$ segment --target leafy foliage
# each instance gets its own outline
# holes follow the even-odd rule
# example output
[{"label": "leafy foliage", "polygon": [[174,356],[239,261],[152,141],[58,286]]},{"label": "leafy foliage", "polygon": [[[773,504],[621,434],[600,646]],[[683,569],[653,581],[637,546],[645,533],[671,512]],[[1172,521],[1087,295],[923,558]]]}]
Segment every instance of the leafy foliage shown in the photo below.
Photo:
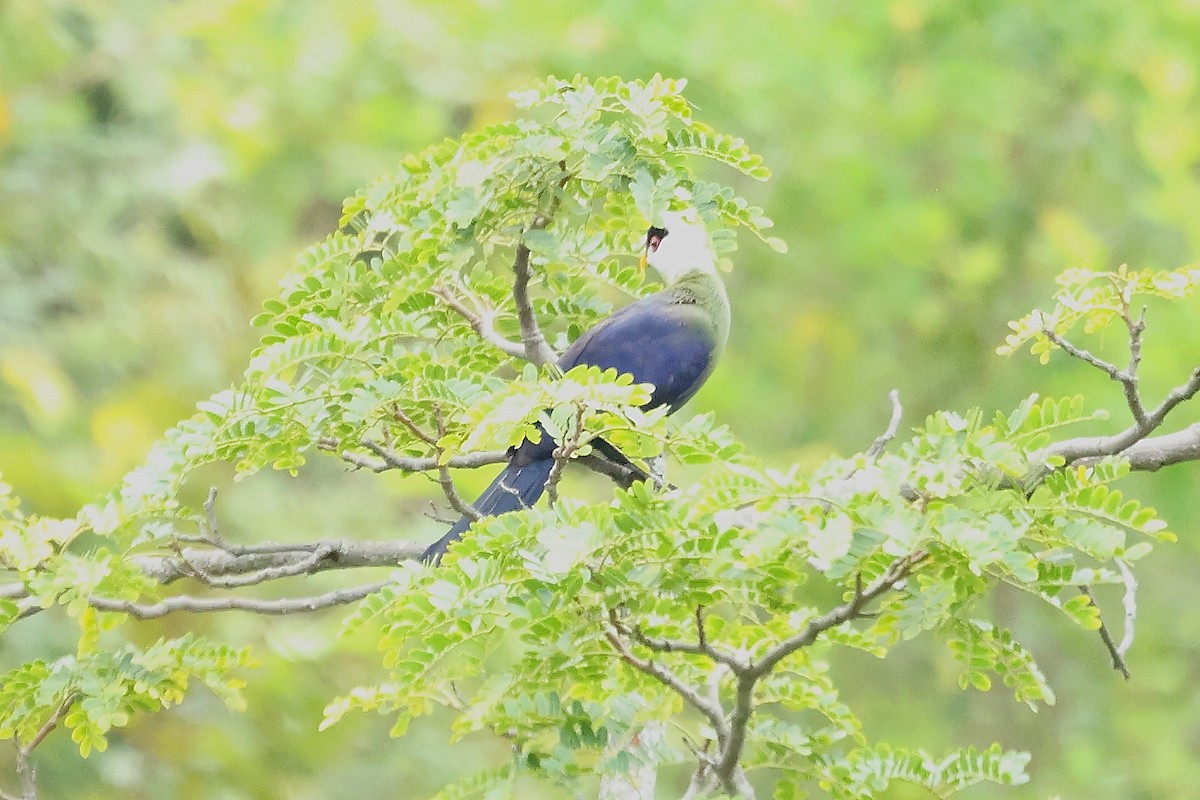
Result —
[{"label": "leafy foliage", "polygon": [[36,660],[0,676],[0,738],[17,740],[20,745],[35,741],[43,727],[60,716],[83,757],[106,749],[110,730],[126,726],[134,713],[159,711],[182,702],[192,678],[201,682],[236,710],[243,706],[240,690],[245,683],[228,674],[232,669],[250,666],[254,663],[247,653],[190,636],[160,641],[143,651],[129,646],[110,652],[93,647],[51,663]]},{"label": "leafy foliage", "polygon": [[[1009,408],[1032,388],[1054,397],[1086,392],[1089,407],[1122,413],[1124,404],[1063,359],[1042,375],[1031,358],[998,363],[986,348],[1015,310],[1037,304],[1063,265],[1159,267],[1189,262],[1200,246],[1194,165],[1200,98],[1194,55],[1198,21],[1191,4],[834,2],[760,4],[751,15],[732,3],[662,5],[633,14],[624,2],[492,3],[417,0],[343,8],[317,0],[198,2],[12,0],[0,15],[0,466],[31,514],[62,519],[110,488],[193,404],[240,373],[258,331],[246,327],[296,252],[335,225],[341,198],[423,145],[512,115],[507,91],[551,70],[646,77],[656,70],[690,77],[686,95],[706,122],[757,144],[775,173],[768,185],[735,177],[739,190],[771,211],[796,256],[778,259],[752,242],[739,253],[730,287],[735,312],[731,354],[698,400],[766,462],[814,464],[831,452],[850,452],[883,425],[882,390],[899,387],[908,424],[939,408]],[[1068,635],[1035,610],[1013,603],[1002,621],[1033,651],[1070,701],[1037,716],[1006,708],[1002,693],[954,697],[944,668],[929,674],[929,693],[880,692],[894,660],[841,672],[838,685],[861,702],[865,725],[883,739],[920,744],[990,736],[1034,752],[1033,797],[1187,796],[1200,781],[1200,763],[1193,756],[1187,673],[1194,626],[1175,610],[1200,603],[1197,550],[1184,546],[1138,564],[1140,624],[1130,662],[1135,677],[1118,692],[1093,635]],[[310,666],[280,657],[252,681],[251,705],[272,710],[230,721],[218,704],[200,704],[151,722],[153,736],[126,736],[123,753],[82,763],[52,752],[37,761],[46,796],[74,796],[76,787],[145,800],[155,793],[276,795],[280,768],[296,791],[324,797],[397,782],[429,794],[464,761],[504,759],[482,736],[448,751],[433,737],[413,737],[380,760],[366,719],[323,736],[309,735],[311,706],[279,702],[281,695],[321,697],[327,676],[364,668],[353,643],[328,647],[329,615],[274,620],[230,614],[197,618],[209,637],[251,639],[301,635],[321,653]],[[434,537],[437,525],[417,517],[435,492],[424,480],[350,475],[310,454],[313,468],[226,485],[231,468],[209,467],[185,485],[185,501],[218,482],[230,541],[287,541],[319,535]],[[1171,386],[1199,348],[1193,302],[1151,304],[1142,386]],[[1191,467],[1182,466],[1120,488],[1162,509],[1185,536],[1193,526]],[[4,636],[1,671],[37,656],[75,629],[59,606]],[[941,656],[937,642],[917,639],[899,656],[928,663]],[[137,787],[122,779],[132,753],[146,769]],[[179,759],[171,747],[184,738],[194,757]],[[282,710],[302,718],[281,726],[272,714]],[[1101,344],[1121,346],[1119,323]]]},{"label": "leafy foliage", "polygon": [[[515,444],[531,432],[543,409],[587,407],[584,438],[612,433],[635,453],[655,449],[637,436],[666,437],[661,427],[646,427],[646,415],[621,416],[645,400],[643,390],[623,387],[620,376],[583,371],[547,385],[527,365],[519,382],[507,383],[496,374],[519,367],[519,359],[499,348],[475,324],[512,341],[520,336],[511,284],[514,260],[526,261],[534,277],[533,309],[555,326],[546,333],[559,349],[612,309],[604,288],[635,296],[647,290],[636,267],[623,257],[635,251],[648,221],[672,204],[692,204],[714,231],[714,245],[727,252],[736,245],[725,225],[742,225],[761,237],[772,222],[727,187],[697,179],[690,164],[697,158],[728,164],[751,178],[766,179],[768,172],[740,139],[714,133],[694,119],[681,93],[685,82],[658,78],[645,82],[575,77],[571,82],[551,79],[516,95],[521,106],[549,119],[500,123],[405,158],[396,174],[378,181],[345,203],[340,230],[308,250],[254,323],[265,330],[242,383],[200,404],[200,414],[169,431],[143,469],[133,471],[116,499],[88,513],[107,522],[98,532],[152,540],[160,537],[162,519],[175,517],[183,527],[203,523],[193,510],[176,507],[179,482],[186,473],[211,460],[232,462],[243,476],[267,466],[296,472],[319,442],[344,452],[372,453],[362,440],[385,441],[401,457],[432,457],[444,463],[462,451]],[[407,421],[397,420],[396,407],[404,408]]]},{"label": "leafy foliage", "polygon": [[[404,566],[394,584],[366,602],[350,624],[379,631],[387,682],[354,690],[328,707],[326,725],[355,709],[393,713],[396,735],[441,704],[458,711],[457,731],[491,729],[513,740],[525,769],[558,782],[576,780],[602,765],[607,746],[650,718],[669,713],[697,745],[717,738],[685,690],[734,706],[738,681],[715,653],[729,653],[751,665],[768,658],[822,616],[816,598],[852,597],[902,558],[920,558],[910,577],[884,596],[875,614],[819,627],[820,635],[785,658],[754,689],[746,769],[771,769],[784,786],[813,780],[837,797],[874,797],[893,779],[913,780],[943,797],[981,780],[1021,783],[1025,758],[998,750],[962,750],[937,763],[925,755],[867,748],[856,714],[842,702],[827,669],[830,648],[862,648],[882,658],[900,640],[930,633],[944,639],[963,666],[961,685],[987,691],[996,677],[1033,709],[1056,698],[1032,655],[1007,631],[978,616],[982,600],[1000,583],[1011,584],[1062,609],[1075,624],[1093,629],[1096,609],[1084,598],[1059,600],[1065,581],[1094,565],[1143,555],[1145,539],[1163,534],[1153,512],[1107,488],[1124,473],[1116,462],[1064,471],[1028,496],[996,477],[1032,469],[1024,442],[1036,442],[1044,428],[1083,417],[1078,401],[1032,402],[986,426],[980,413],[935,415],[896,455],[830,461],[813,478],[761,468],[745,458],[723,459],[696,484],[662,493],[639,484],[608,505],[559,504],[480,522],[440,568]],[[672,681],[632,667],[623,649],[670,671]],[[1140,537],[1138,546],[1125,545],[1129,532]],[[680,747],[673,760],[688,761],[688,751]]]},{"label": "leafy foliage", "polygon": [[960,790],[985,782],[1008,785],[1025,783],[1024,768],[1028,758],[1022,754],[1004,752],[995,746],[982,751],[970,747],[940,760],[920,751],[912,752],[882,746],[852,752],[845,766],[836,766],[822,785],[839,798],[867,797],[887,789],[892,781],[902,781],[926,788],[934,797],[947,797]]},{"label": "leafy foliage", "polygon": [[[444,797],[490,796],[524,775],[575,788],[595,777],[630,770],[634,756],[619,747],[650,723],[673,722],[678,735],[640,757],[654,765],[695,764],[710,790],[747,795],[744,772],[782,792],[812,786],[834,797],[873,798],[900,779],[944,797],[981,782],[1021,784],[1027,756],[995,746],[958,748],[940,759],[872,742],[830,668],[835,653],[853,648],[885,659],[899,642],[925,636],[943,641],[962,666],[960,686],[986,691],[996,678],[1033,710],[1056,699],[1031,651],[988,613],[984,600],[1003,583],[1031,595],[1085,630],[1100,626],[1099,611],[1088,595],[1063,597],[1067,586],[1107,580],[1167,535],[1157,513],[1113,487],[1129,470],[1116,458],[1065,467],[1041,451],[1065,426],[1091,419],[1081,398],[1027,400],[1009,414],[935,413],[893,452],[830,459],[813,471],[772,467],[744,455],[735,437],[708,415],[670,426],[662,414],[638,411],[649,392],[626,377],[581,367],[562,375],[546,364],[526,317],[531,312],[556,350],[611,310],[613,295],[637,296],[652,288],[625,258],[647,223],[672,206],[696,207],[721,253],[732,252],[739,226],[781,251],[763,211],[696,170],[706,160],[758,181],[769,174],[744,142],[694,120],[680,80],[652,79],[549,79],[514,97],[529,115],[432,146],[345,202],[338,231],[307,251],[254,320],[263,334],[240,383],[200,403],[196,414],[173,428],[115,493],[66,522],[25,515],[0,492],[0,565],[15,582],[0,610],[0,623],[61,604],[80,626],[76,655],[19,666],[0,683],[0,733],[30,746],[59,714],[85,757],[136,712],[173,706],[195,677],[236,707],[245,653],[185,636],[146,648],[104,647],[104,634],[128,622],[119,602],[160,597],[166,590],[138,570],[139,556],[176,552],[184,541],[219,546],[207,516],[181,502],[182,482],[204,464],[229,463],[242,478],[268,467],[298,473],[318,447],[355,464],[448,475],[466,461],[539,435],[537,424],[586,455],[588,441],[601,434],[634,458],[665,452],[695,467],[695,477],[677,488],[636,484],[602,504],[561,498],[551,506],[479,521],[439,568],[407,562],[351,616],[346,629],[376,636],[386,676],[347,691],[326,708],[324,728],[354,711],[388,712],[397,736],[441,705],[454,713],[454,737],[488,730],[512,743],[513,762],[445,789]],[[1197,272],[1066,274],[1051,327],[1032,315],[1015,324],[1009,351],[1030,342],[1038,355],[1081,320],[1089,333],[1123,317],[1138,292],[1185,297]]]},{"label": "leafy foliage", "polygon": [[1082,322],[1085,333],[1095,333],[1103,330],[1116,320],[1127,319],[1138,312],[1133,308],[1135,299],[1142,297],[1155,297],[1177,300],[1190,297],[1200,282],[1200,269],[1190,267],[1172,270],[1132,270],[1123,265],[1114,272],[1098,272],[1084,267],[1065,271],[1057,278],[1061,289],[1054,295],[1054,307],[1048,312],[1037,310],[1009,324],[1012,331],[997,352],[1008,355],[1027,344],[1042,363],[1047,363],[1051,353],[1058,346],[1045,335],[1046,330],[1063,337]]}]

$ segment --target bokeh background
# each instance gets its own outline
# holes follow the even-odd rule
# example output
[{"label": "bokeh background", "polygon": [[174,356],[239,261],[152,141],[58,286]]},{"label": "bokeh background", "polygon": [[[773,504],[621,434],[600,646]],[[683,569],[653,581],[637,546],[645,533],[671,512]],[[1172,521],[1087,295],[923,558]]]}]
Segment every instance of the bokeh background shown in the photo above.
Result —
[{"label": "bokeh background", "polygon": [[[68,516],[113,485],[194,402],[236,381],[256,338],[247,323],[303,248],[335,227],[341,200],[414,149],[515,114],[506,93],[545,75],[683,76],[702,120],[748,139],[776,173],[772,182],[738,187],[773,216],[792,250],[785,257],[745,240],[729,282],[736,313],[731,351],[694,406],[713,409],[768,463],[811,462],[864,448],[886,425],[888,389],[899,388],[910,426],[934,409],[1009,408],[1029,393],[1085,395],[1123,426],[1118,390],[1076,363],[995,356],[1007,322],[1047,299],[1064,267],[1180,267],[1200,255],[1200,1],[1166,0],[1139,4],[933,0],[598,1],[370,0],[6,0],[0,3],[0,470],[33,512]],[[954,663],[935,645],[908,643],[885,662],[850,658],[835,664],[872,737],[932,749],[993,742],[1033,751],[1032,784],[1007,792],[981,787],[963,797],[1190,798],[1200,796],[1200,510],[1194,502],[1200,465],[1132,479],[1130,488],[1162,507],[1181,539],[1142,561],[1140,615],[1130,683],[1111,670],[1099,641],[1025,598],[1000,592],[990,612],[1030,645],[1059,694],[1059,704],[1034,714],[998,688],[988,695],[958,692]],[[61,734],[39,751],[45,798],[250,798],[423,797],[470,766],[506,758],[503,746],[479,737],[451,747],[437,717],[399,741],[386,739],[387,719],[359,717],[316,735],[321,709],[334,694],[376,677],[377,661],[365,641],[332,641],[339,613],[314,619],[177,618],[137,628],[146,639],[190,628],[257,647],[264,665],[250,675],[250,711],[236,716],[200,692],[175,711],[140,720],[85,763]],[[421,480],[347,473],[327,458],[297,478],[264,474],[224,490],[225,535],[250,540],[348,536],[434,538],[439,526],[422,516],[436,492]],[[1151,310],[1143,384],[1152,397],[1184,379],[1200,353],[1196,304]],[[74,638],[62,619],[21,623],[0,640],[0,668],[70,650]],[[9,762],[0,759],[0,788],[14,789]],[[677,796],[679,776],[666,774],[661,796]],[[1102,594],[1113,622],[1119,625],[1119,597]],[[198,489],[228,477],[216,469],[196,480]],[[1096,346],[1119,354],[1116,334]],[[525,786],[523,796],[566,796]]]}]

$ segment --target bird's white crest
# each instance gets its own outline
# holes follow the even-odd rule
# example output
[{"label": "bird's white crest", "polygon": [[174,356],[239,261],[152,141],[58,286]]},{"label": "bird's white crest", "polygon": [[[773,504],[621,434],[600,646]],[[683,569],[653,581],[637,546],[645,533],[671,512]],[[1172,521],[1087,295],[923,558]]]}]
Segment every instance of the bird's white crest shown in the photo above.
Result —
[{"label": "bird's white crest", "polygon": [[662,213],[657,224],[666,230],[667,234],[656,249],[647,254],[647,263],[657,271],[667,283],[673,283],[685,274],[698,271],[715,274],[715,257],[707,231],[699,221],[694,208],[684,211],[668,211]]}]

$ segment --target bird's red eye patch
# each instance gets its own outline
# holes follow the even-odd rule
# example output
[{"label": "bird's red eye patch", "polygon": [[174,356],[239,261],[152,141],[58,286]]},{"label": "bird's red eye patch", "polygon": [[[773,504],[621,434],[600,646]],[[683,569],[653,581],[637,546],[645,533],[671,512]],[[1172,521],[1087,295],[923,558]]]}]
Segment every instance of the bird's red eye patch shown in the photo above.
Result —
[{"label": "bird's red eye patch", "polygon": [[663,240],[668,234],[667,229],[652,226],[647,230],[646,246],[650,252],[655,252],[661,244]]}]

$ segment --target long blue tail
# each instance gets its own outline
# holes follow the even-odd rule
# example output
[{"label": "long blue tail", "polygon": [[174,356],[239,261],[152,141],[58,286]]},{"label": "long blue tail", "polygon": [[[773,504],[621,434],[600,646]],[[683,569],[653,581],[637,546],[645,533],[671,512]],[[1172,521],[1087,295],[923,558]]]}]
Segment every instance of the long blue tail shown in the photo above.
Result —
[{"label": "long blue tail", "polygon": [[[520,466],[514,465],[518,459],[514,458],[472,505],[484,516],[494,516],[532,506],[541,497],[554,463],[553,457],[537,459]],[[435,564],[439,562],[450,544],[458,539],[472,523],[468,517],[463,516],[444,536],[425,550],[422,556],[423,561]]]}]

